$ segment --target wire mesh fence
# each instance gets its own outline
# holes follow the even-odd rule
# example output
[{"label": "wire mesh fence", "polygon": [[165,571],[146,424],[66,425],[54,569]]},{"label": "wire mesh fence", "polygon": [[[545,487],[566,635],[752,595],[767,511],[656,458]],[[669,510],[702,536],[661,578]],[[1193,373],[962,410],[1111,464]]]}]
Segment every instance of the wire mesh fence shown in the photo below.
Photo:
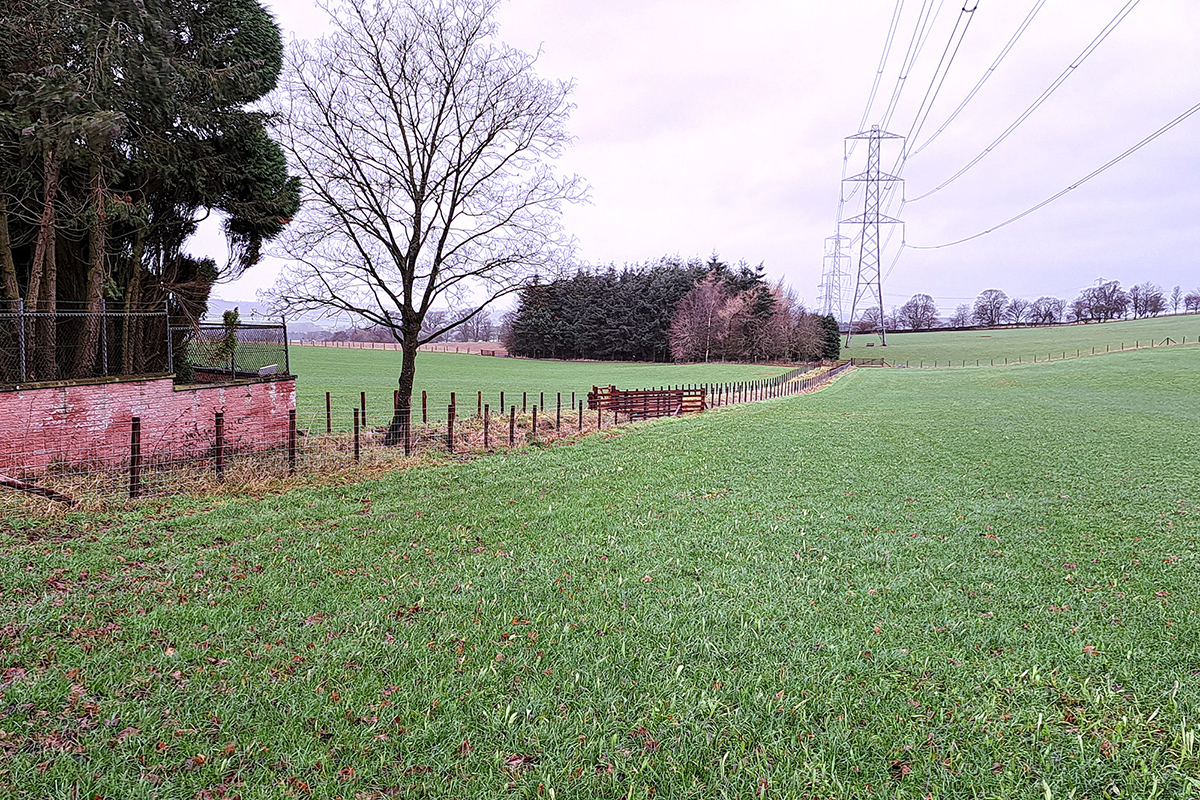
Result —
[{"label": "wire mesh fence", "polygon": [[[413,396],[411,408],[401,408],[396,391],[389,397],[358,392],[328,392],[306,411],[297,412],[294,380],[282,376],[274,380],[246,381],[231,397],[228,384],[177,388],[166,378],[158,395],[142,389],[135,403],[115,394],[123,384],[106,385],[106,400],[90,400],[89,415],[77,415],[70,430],[31,429],[0,444],[0,485],[17,491],[0,492],[2,504],[46,504],[48,499],[64,504],[102,505],[131,499],[285,487],[298,476],[349,482],[432,458],[473,457],[497,451],[549,445],[624,426],[641,418],[636,409],[588,408],[587,392],[423,393]],[[823,384],[849,365],[841,364],[749,382],[687,385],[705,394],[708,409],[806,392]],[[40,400],[45,408],[60,407],[70,390]],[[24,409],[31,419],[49,418],[41,407]]]},{"label": "wire mesh fence", "polygon": [[289,372],[287,331],[285,325],[257,324],[218,324],[202,323],[198,325],[171,326],[172,358],[173,371],[179,383],[205,383],[261,377]]},{"label": "wire mesh fence", "polygon": [[83,311],[30,312],[19,310],[0,313],[0,385],[140,375],[166,374],[170,369],[167,333],[167,316],[165,312],[112,312],[91,313]]},{"label": "wire mesh fence", "polygon": [[27,311],[18,303],[15,310],[0,312],[0,386],[119,377],[155,376],[174,373],[178,383],[211,383],[287,373],[289,368],[286,325],[280,324],[172,324],[166,310],[138,311],[99,311],[62,310],[51,312]]}]

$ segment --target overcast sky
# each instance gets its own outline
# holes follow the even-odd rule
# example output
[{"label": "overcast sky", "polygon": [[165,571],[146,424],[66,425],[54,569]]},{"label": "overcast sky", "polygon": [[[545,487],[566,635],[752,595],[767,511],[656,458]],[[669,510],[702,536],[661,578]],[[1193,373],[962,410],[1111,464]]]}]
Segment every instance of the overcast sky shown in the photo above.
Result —
[{"label": "overcast sky", "polygon": [[[500,10],[501,40],[524,51],[542,50],[538,71],[545,77],[575,80],[574,146],[557,164],[562,171],[580,173],[592,186],[592,203],[567,209],[564,227],[578,238],[580,259],[590,264],[633,263],[671,254],[763,262],[771,278],[784,277],[811,306],[816,306],[825,238],[834,234],[845,137],[858,131],[897,2],[886,0],[508,0]],[[991,235],[941,250],[906,250],[885,282],[885,304],[900,305],[916,291],[932,294],[945,314],[989,287],[1032,299],[1045,293],[1070,299],[1098,278],[1194,288],[1200,285],[1199,113],[1123,162],[1044,209]],[[902,209],[909,245],[935,245],[973,235],[1025,210],[1082,178],[1200,101],[1200,4],[1192,0],[1142,0],[1049,99],[983,161],[945,189]],[[910,158],[903,172],[909,199],[931,190],[982,151],[1061,75],[1130,0],[1047,0],[1022,37],[959,117],[926,149]],[[1038,0],[981,0],[917,143],[924,143],[985,73]],[[925,0],[934,16],[887,128],[907,134],[959,16],[962,0]],[[882,120],[922,11],[922,0],[906,0],[868,127]],[[325,32],[327,16],[308,0],[267,0],[286,37],[315,38]],[[236,283],[220,286],[214,294],[225,299],[250,299],[273,282],[281,262],[269,260]],[[194,241],[191,249],[225,259],[224,241],[211,223]],[[862,171],[865,147],[850,157],[850,174]],[[890,267],[902,236],[897,232],[883,262]],[[859,194],[843,215],[862,212]],[[899,152],[895,145],[884,153],[889,167]]]}]

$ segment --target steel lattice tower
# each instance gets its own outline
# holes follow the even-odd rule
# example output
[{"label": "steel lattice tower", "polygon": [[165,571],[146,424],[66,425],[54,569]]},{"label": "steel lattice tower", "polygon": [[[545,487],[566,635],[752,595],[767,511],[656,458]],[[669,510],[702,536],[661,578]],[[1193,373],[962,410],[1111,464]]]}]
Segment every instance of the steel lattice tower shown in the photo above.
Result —
[{"label": "steel lattice tower", "polygon": [[823,260],[822,282],[820,286],[821,314],[827,316],[832,315],[839,323],[843,322],[844,311],[842,293],[843,285],[849,273],[842,267],[850,263],[850,256],[846,249],[850,239],[839,233],[825,239],[825,252]]},{"label": "steel lattice tower", "polygon": [[881,344],[886,346],[886,315],[884,311],[882,287],[880,225],[901,223],[901,221],[883,214],[880,208],[885,187],[902,179],[881,171],[881,143],[885,140],[903,140],[904,137],[883,131],[876,125],[869,131],[847,137],[846,141],[864,140],[868,142],[867,168],[863,173],[844,179],[844,182],[859,182],[864,184],[864,214],[840,221],[844,224],[859,224],[863,226],[854,296],[849,317],[846,344],[850,342],[856,317],[862,310],[864,300],[875,303],[879,312],[879,332]]}]

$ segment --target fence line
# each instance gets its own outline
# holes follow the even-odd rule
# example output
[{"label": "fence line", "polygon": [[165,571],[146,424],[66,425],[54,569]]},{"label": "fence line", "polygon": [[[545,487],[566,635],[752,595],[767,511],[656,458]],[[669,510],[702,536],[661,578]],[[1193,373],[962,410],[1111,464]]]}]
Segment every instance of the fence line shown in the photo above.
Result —
[{"label": "fence line", "polygon": [[[278,480],[282,489],[289,477],[300,473],[355,476],[401,467],[414,457],[434,455],[471,456],[538,443],[550,443],[629,424],[637,415],[615,409],[587,410],[587,392],[468,393],[450,393],[449,402],[425,392],[414,396],[411,409],[400,408],[398,391],[381,403],[360,391],[346,403],[327,392],[320,407],[300,414],[293,408],[272,407],[264,400],[235,408],[235,402],[213,407],[182,432],[151,410],[109,425],[103,445],[77,451],[21,451],[6,464],[0,459],[0,485],[18,491],[3,493],[9,500],[36,497],[70,503],[172,495],[184,487],[195,492],[250,486],[269,480]],[[798,368],[774,377],[752,381],[678,385],[674,389],[703,391],[711,409],[789,396],[817,389],[851,366],[848,361],[817,369]]]},{"label": "fence line", "polygon": [[[1029,354],[1027,361],[1025,356],[986,357],[974,359],[947,359],[944,364],[939,360],[932,360],[932,364],[923,359],[907,359],[902,366],[908,368],[938,369],[957,368],[1012,366],[1026,364],[1055,362],[1085,358],[1120,352],[1200,344],[1200,335],[1190,340],[1184,335],[1178,342],[1170,336],[1163,339],[1136,340],[1132,345],[1122,341],[1119,346],[1105,345],[1103,351],[1097,346],[1086,349],[1078,347],[1073,355],[1069,349],[1048,350],[1045,358],[1039,358],[1040,353]],[[890,366],[901,366],[898,362],[893,362]]]}]

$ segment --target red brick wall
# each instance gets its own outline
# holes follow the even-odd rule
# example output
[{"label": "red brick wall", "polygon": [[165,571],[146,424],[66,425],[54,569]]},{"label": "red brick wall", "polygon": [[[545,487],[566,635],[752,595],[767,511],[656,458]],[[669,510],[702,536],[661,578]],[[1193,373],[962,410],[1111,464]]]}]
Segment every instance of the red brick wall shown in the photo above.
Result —
[{"label": "red brick wall", "polygon": [[215,412],[224,411],[226,447],[231,450],[260,449],[286,444],[289,410],[295,408],[295,380],[282,380],[231,385],[175,388],[171,378],[166,378],[0,391],[0,472],[23,474],[40,471],[52,463],[92,467],[116,467],[129,458],[131,418],[140,416],[143,458],[148,460],[196,456],[207,451],[213,442]]}]

